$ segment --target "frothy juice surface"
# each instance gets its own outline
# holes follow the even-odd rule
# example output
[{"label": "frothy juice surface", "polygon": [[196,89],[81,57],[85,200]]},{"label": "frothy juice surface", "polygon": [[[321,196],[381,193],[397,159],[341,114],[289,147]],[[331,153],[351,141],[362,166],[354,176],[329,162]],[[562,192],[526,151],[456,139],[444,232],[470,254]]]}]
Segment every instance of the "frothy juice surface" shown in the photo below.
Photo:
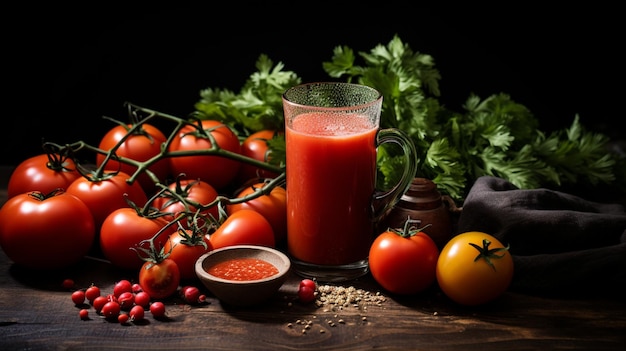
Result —
[{"label": "frothy juice surface", "polygon": [[375,140],[377,128],[370,123],[366,117],[355,115],[346,115],[336,116],[317,113],[296,116],[291,125],[286,128],[286,141],[288,236],[288,250],[293,257],[305,262],[324,265],[336,265],[352,263],[367,258],[373,235],[373,227],[371,219],[371,201],[375,186],[376,156]]}]

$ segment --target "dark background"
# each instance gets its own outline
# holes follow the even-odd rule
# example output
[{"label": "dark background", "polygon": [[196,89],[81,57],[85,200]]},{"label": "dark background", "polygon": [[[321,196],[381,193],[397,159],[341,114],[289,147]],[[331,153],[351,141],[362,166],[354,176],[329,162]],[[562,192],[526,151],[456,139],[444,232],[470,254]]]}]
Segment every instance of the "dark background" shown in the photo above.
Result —
[{"label": "dark background", "polygon": [[250,5],[232,2],[223,5],[150,7],[116,7],[88,9],[48,5],[33,7],[21,5],[12,12],[6,12],[3,24],[4,111],[0,149],[0,165],[12,165],[41,152],[41,139],[61,143],[83,140],[97,145],[99,139],[113,124],[102,119],[104,115],[124,120],[126,115],[122,104],[126,101],[182,117],[192,111],[200,90],[208,87],[238,90],[255,70],[255,61],[264,52],[275,62],[284,62],[286,70],[294,71],[305,81],[329,79],[322,67],[322,62],[331,60],[333,48],[342,44],[367,53],[378,44],[386,45],[396,33],[414,51],[432,55],[442,76],[440,100],[450,108],[459,110],[471,92],[483,98],[502,92],[529,108],[539,120],[543,131],[567,128],[578,113],[584,126],[616,138],[625,135],[616,125],[623,116],[624,81],[623,22],[616,8],[580,6],[551,9],[507,2],[506,8],[468,5],[424,5],[382,1],[374,9],[362,4],[342,6],[340,2],[290,2],[297,10],[291,10],[279,2],[266,1]]}]

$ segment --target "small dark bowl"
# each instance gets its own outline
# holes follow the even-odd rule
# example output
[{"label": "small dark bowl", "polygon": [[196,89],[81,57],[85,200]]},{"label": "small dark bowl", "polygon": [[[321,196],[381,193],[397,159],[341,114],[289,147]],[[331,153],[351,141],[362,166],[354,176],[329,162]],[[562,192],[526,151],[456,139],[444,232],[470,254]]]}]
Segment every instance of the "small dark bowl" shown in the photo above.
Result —
[{"label": "small dark bowl", "polygon": [[[291,266],[290,260],[284,253],[272,248],[253,245],[237,245],[214,250],[203,255],[196,261],[195,270],[199,279],[210,292],[222,302],[234,306],[249,306],[258,304],[272,297],[284,283]],[[263,260],[272,264],[278,269],[278,273],[264,279],[242,281],[225,279],[208,274],[208,269],[218,263],[229,259],[254,258]]]}]

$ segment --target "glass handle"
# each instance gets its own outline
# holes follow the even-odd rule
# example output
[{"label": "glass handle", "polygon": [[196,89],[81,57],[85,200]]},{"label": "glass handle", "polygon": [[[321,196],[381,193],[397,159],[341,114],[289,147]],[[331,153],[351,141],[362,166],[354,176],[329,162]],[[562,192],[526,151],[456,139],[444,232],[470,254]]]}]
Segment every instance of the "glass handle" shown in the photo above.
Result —
[{"label": "glass handle", "polygon": [[377,135],[377,146],[379,147],[386,143],[390,143],[398,145],[402,150],[405,157],[405,164],[404,171],[400,180],[392,187],[388,190],[375,193],[373,198],[372,213],[374,222],[380,221],[397,203],[410,187],[412,181],[416,175],[418,163],[416,149],[413,142],[409,136],[401,130],[394,128],[380,129]]}]

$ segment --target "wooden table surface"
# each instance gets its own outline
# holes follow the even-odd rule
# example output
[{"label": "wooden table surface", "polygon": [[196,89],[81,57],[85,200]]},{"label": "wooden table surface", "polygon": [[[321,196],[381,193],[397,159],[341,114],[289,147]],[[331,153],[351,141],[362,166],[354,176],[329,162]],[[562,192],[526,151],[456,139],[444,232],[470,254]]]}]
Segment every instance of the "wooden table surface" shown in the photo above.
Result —
[{"label": "wooden table surface", "polygon": [[[369,275],[346,284],[373,293],[380,293],[387,299],[380,304],[366,303],[339,308],[318,307],[314,304],[304,305],[295,300],[299,277],[292,275],[271,301],[257,307],[235,308],[223,305],[209,294],[206,304],[190,306],[175,298],[166,300],[167,319],[154,319],[148,312],[143,323],[122,325],[102,319],[89,306],[90,320],[81,320],[78,313],[80,308],[72,304],[70,291],[61,287],[62,279],[73,278],[78,288],[96,284],[106,293],[112,293],[114,283],[122,279],[137,280],[132,272],[120,271],[104,260],[87,257],[78,265],[61,271],[49,272],[34,272],[15,266],[0,249],[0,350],[80,350],[84,349],[127,350],[149,349],[154,350],[298,350],[340,349],[431,350],[624,350],[626,343],[626,304],[622,298],[602,299],[595,298],[563,299],[524,295],[510,292],[488,305],[472,308],[458,306],[451,302],[435,287],[421,294],[402,297],[390,296],[380,289]],[[6,198],[6,190],[0,192],[2,204]],[[189,282],[200,287],[199,282]]]}]

